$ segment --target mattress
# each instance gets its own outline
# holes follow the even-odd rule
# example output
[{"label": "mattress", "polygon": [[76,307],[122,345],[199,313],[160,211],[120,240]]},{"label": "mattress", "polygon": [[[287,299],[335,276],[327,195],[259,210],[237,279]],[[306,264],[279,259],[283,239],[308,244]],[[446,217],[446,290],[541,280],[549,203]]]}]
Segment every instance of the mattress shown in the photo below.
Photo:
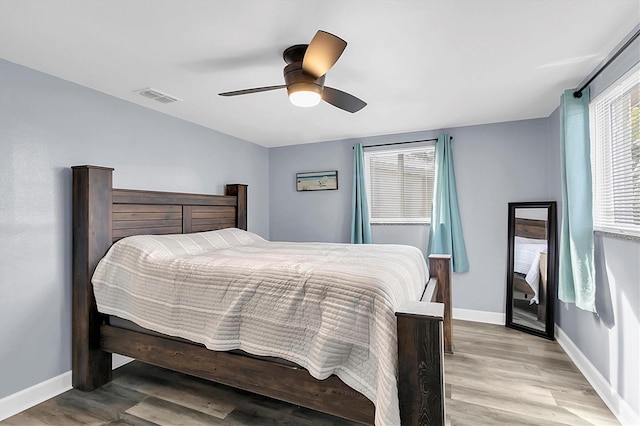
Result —
[{"label": "mattress", "polygon": [[375,425],[400,424],[397,388],[397,343],[395,310],[404,300],[419,300],[429,275],[422,253],[415,247],[392,245],[367,245],[269,242],[254,234],[234,228],[203,233],[159,236],[134,236],[118,241],[100,262],[92,279],[98,310],[105,314],[118,316],[151,330],[201,343],[211,350],[240,350],[256,355],[282,358],[304,367],[314,378],[323,379],[335,374],[351,387],[371,400],[376,406]]}]

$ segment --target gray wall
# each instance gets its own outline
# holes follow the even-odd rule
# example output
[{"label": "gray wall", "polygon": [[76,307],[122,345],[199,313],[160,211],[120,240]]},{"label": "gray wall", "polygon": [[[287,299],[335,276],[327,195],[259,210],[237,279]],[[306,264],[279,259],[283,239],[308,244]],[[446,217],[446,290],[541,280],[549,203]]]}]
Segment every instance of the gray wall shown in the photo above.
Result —
[{"label": "gray wall", "polygon": [[[595,242],[596,288],[596,307],[598,314],[594,314],[577,309],[573,304],[558,302],[556,318],[556,323],[567,335],[617,393],[627,402],[635,413],[637,419],[640,415],[640,241],[623,240],[596,233]],[[640,60],[640,39],[638,39],[590,85],[592,99],[604,90],[625,73]],[[557,198],[561,200],[560,171],[560,119],[558,109],[549,118],[549,137],[552,144],[551,159],[552,167],[551,186]]]},{"label": "gray wall", "polygon": [[[303,145],[298,145],[269,149],[269,204],[270,240],[285,241],[350,242],[350,225],[349,207],[352,187],[352,144],[337,142],[325,142]],[[296,172],[338,170],[338,190],[296,192]]]},{"label": "gray wall", "polygon": [[249,229],[265,237],[269,236],[268,209],[268,149],[173,118],[0,59],[0,237],[0,398],[70,370],[71,352],[71,165],[90,164],[115,167],[114,182],[115,187],[211,193],[221,194],[225,183],[245,183],[249,185]]},{"label": "gray wall", "polygon": [[[505,297],[507,242],[507,202],[546,200],[552,195],[549,189],[549,139],[546,119],[538,119],[449,129],[449,134],[455,138],[452,145],[462,219],[471,271],[453,276],[453,305],[457,308],[504,313]],[[271,240],[349,242],[353,155],[352,146],[356,143],[370,144],[433,138],[441,131],[420,132],[274,148],[270,149],[270,236]],[[372,230],[374,243],[395,243],[415,245],[424,251],[427,244],[428,230],[426,226],[376,225]],[[334,169],[339,171],[339,191],[295,192],[295,172]]]}]

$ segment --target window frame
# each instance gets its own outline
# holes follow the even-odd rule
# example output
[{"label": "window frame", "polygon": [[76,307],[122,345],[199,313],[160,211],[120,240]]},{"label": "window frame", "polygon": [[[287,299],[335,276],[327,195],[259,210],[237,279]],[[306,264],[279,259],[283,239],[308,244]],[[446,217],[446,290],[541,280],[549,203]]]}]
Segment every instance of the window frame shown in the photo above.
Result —
[{"label": "window frame", "polygon": [[[628,90],[640,84],[640,64],[639,62],[608,87],[589,101],[590,157],[592,171],[592,179],[593,227],[595,232],[609,236],[627,239],[640,240],[640,224],[634,224],[626,225],[616,220],[614,213],[604,212],[605,207],[599,202],[603,197],[600,188],[607,184],[602,182],[603,177],[597,172],[607,167],[609,174],[604,180],[613,180],[612,165],[602,166],[597,163],[604,161],[598,153],[604,149],[615,150],[615,142],[610,139],[605,141],[601,140],[598,126],[604,121],[599,119],[598,108],[605,101],[609,112],[610,107],[619,97],[624,95],[623,88],[628,85]],[[615,197],[616,192],[614,185],[610,184],[611,199]],[[609,127],[604,130],[610,134],[613,130]],[[606,201],[602,204],[611,203],[614,201]],[[607,121],[611,127],[611,118]],[[634,124],[630,120],[630,125]]]},{"label": "window frame", "polygon": [[[431,180],[435,185],[435,142],[427,142],[420,145],[401,148],[397,147],[390,148],[386,147],[382,148],[372,148],[365,150],[364,155],[367,195],[367,199],[369,206],[369,221],[372,226],[383,225],[430,225],[432,212],[427,207],[427,218],[413,218],[407,217],[391,218],[393,217],[377,218],[373,218],[372,193],[372,185],[370,161],[370,155],[378,153],[406,153],[426,151],[432,151],[433,159],[433,163]],[[431,194],[433,195],[434,186],[431,186]]]}]

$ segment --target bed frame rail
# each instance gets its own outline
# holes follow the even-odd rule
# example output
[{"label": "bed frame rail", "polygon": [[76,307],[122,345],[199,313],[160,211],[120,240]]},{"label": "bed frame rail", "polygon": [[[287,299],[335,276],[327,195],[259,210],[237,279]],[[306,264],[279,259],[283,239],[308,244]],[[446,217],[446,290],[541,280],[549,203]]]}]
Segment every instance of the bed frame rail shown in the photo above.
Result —
[{"label": "bed frame rail", "polygon": [[[112,168],[89,166],[77,166],[73,168],[73,286],[72,383],[75,388],[86,391],[94,390],[111,380],[111,353],[117,353],[135,358],[145,362],[229,385],[341,417],[373,425],[375,408],[371,401],[347,386],[336,376],[321,381],[312,378],[306,370],[231,353],[210,351],[201,345],[174,339],[168,336],[157,337],[108,325],[108,318],[97,311],[90,279],[98,263],[115,240],[129,235],[183,233],[219,229],[232,226],[247,230],[247,185],[227,185],[224,196],[112,189]],[[449,282],[450,256],[429,256],[431,279],[422,302],[414,302],[403,306],[396,312],[398,323],[399,391],[402,425],[444,425],[444,352],[452,349]]]}]

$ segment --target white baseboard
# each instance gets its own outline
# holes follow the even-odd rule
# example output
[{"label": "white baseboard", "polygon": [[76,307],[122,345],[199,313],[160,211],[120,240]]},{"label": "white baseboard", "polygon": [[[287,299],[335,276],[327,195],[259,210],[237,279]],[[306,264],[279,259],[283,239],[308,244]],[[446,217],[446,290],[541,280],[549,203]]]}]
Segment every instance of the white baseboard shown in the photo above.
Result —
[{"label": "white baseboard", "polygon": [[47,380],[8,396],[0,399],[0,421],[12,416],[62,393],[72,388],[72,376],[71,371],[62,374]]},{"label": "white baseboard", "polygon": [[485,323],[501,325],[505,325],[505,313],[482,311],[463,309],[457,308],[453,308],[453,319]]},{"label": "white baseboard", "polygon": [[[72,372],[69,371],[62,374],[0,399],[0,421],[10,417],[36,405],[67,391],[72,389]],[[134,360],[133,359],[122,355],[114,354],[112,360],[112,368],[116,369]]]},{"label": "white baseboard", "polygon": [[635,412],[631,407],[617,392],[580,350],[564,331],[556,325],[555,330],[556,339],[560,345],[608,407],[622,425],[626,425],[631,426],[640,425],[640,414]]}]

